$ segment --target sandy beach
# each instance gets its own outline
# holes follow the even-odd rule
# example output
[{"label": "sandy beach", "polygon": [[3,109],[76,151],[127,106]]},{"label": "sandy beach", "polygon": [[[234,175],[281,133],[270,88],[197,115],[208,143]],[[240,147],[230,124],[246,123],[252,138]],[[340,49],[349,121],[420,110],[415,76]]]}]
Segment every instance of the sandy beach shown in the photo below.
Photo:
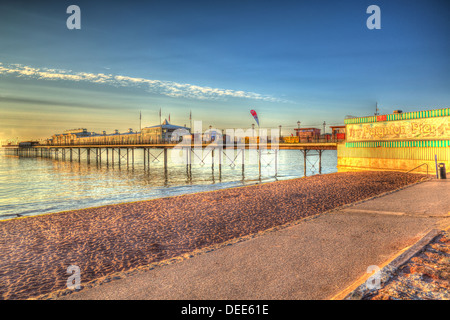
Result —
[{"label": "sandy beach", "polygon": [[65,288],[68,276],[65,271],[72,264],[80,267],[82,284],[112,274],[167,259],[208,246],[221,243],[231,239],[255,233],[389,191],[420,180],[422,175],[407,175],[396,172],[359,172],[355,173],[338,173],[270,183],[160,199],[50,214],[13,220],[0,221],[1,232],[0,237],[0,299],[22,299],[31,298]]}]

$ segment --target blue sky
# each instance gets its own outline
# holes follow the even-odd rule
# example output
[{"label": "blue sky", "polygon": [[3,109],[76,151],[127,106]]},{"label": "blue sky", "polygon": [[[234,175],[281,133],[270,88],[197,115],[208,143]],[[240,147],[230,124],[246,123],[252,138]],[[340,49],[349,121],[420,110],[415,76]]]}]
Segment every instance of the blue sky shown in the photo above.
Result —
[{"label": "blue sky", "polygon": [[[395,109],[410,111],[449,107],[450,93],[450,23],[448,17],[450,5],[447,1],[356,0],[352,1],[113,1],[74,1],[2,1],[0,7],[0,140],[18,137],[22,139],[43,138],[69,128],[85,127],[93,131],[138,129],[141,109],[144,126],[157,124],[159,109],[163,109],[163,119],[170,113],[172,122],[181,125],[189,123],[189,110],[195,120],[202,120],[205,128],[210,125],[220,128],[247,128],[254,122],[249,111],[255,108],[263,127],[283,127],[283,134],[289,134],[299,121],[305,126],[321,126],[324,120],[329,124],[342,124],[345,115],[364,116],[373,114],[377,100],[382,113],[390,113]],[[81,30],[68,30],[66,26],[66,7],[76,3],[81,9]],[[381,8],[381,30],[371,30],[366,27],[367,7],[374,4]]]}]

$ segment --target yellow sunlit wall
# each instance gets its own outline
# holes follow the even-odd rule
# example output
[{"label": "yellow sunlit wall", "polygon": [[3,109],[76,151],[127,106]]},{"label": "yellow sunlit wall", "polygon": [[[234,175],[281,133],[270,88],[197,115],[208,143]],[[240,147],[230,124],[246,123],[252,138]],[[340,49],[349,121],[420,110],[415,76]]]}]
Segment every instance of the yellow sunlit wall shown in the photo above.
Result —
[{"label": "yellow sunlit wall", "polygon": [[422,164],[427,163],[430,174],[435,174],[436,170],[435,161],[435,155],[438,163],[445,163],[447,170],[450,166],[450,107],[445,109],[431,110],[358,118],[346,119],[346,143],[338,145],[338,171],[368,170],[385,170],[408,171],[420,165],[414,172],[426,173],[428,167]]}]

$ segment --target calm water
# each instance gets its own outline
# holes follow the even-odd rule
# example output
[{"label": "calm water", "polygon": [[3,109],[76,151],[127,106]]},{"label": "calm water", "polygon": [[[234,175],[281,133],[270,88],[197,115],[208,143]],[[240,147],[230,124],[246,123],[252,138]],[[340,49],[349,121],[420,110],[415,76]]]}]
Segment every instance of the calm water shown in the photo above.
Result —
[{"label": "calm water", "polygon": [[[192,179],[188,178],[185,165],[169,163],[167,176],[164,175],[162,155],[159,157],[160,161],[153,161],[149,170],[144,170],[142,151],[135,151],[135,167],[127,167],[123,161],[120,169],[117,164],[113,167],[104,163],[100,167],[92,160],[89,166],[84,159],[81,163],[41,158],[28,158],[5,155],[0,148],[0,219],[11,218],[17,214],[31,215],[54,212],[164,197],[188,193],[199,192],[263,182],[303,177],[303,157],[299,150],[280,150],[278,154],[278,177],[274,179],[274,153],[263,154],[261,179],[259,179],[258,165],[254,164],[255,150],[246,150],[245,176],[242,175],[241,156],[237,156],[237,166],[230,166],[231,162],[228,158],[223,157],[222,173],[220,178],[217,163],[213,172],[211,165],[211,157],[206,156],[206,165],[192,164]],[[336,151],[328,150],[322,153],[322,173],[336,172],[337,158]],[[307,175],[318,174],[318,156],[311,156],[310,162],[315,163],[315,171],[308,162]],[[161,151],[151,150],[155,157]],[[169,151],[169,162],[171,158],[171,151]]]}]

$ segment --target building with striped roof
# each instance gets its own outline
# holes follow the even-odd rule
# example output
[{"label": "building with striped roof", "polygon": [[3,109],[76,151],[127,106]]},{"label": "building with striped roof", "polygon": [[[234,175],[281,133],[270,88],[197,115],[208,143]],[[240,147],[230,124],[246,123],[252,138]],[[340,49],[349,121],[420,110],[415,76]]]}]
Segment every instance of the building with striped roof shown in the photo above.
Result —
[{"label": "building with striped roof", "polygon": [[431,174],[436,172],[436,163],[444,163],[448,169],[450,165],[450,108],[402,113],[401,110],[392,114],[345,119],[346,141],[338,146],[338,171],[367,170],[384,170],[407,171],[421,166],[413,171],[424,173],[428,170]]}]

